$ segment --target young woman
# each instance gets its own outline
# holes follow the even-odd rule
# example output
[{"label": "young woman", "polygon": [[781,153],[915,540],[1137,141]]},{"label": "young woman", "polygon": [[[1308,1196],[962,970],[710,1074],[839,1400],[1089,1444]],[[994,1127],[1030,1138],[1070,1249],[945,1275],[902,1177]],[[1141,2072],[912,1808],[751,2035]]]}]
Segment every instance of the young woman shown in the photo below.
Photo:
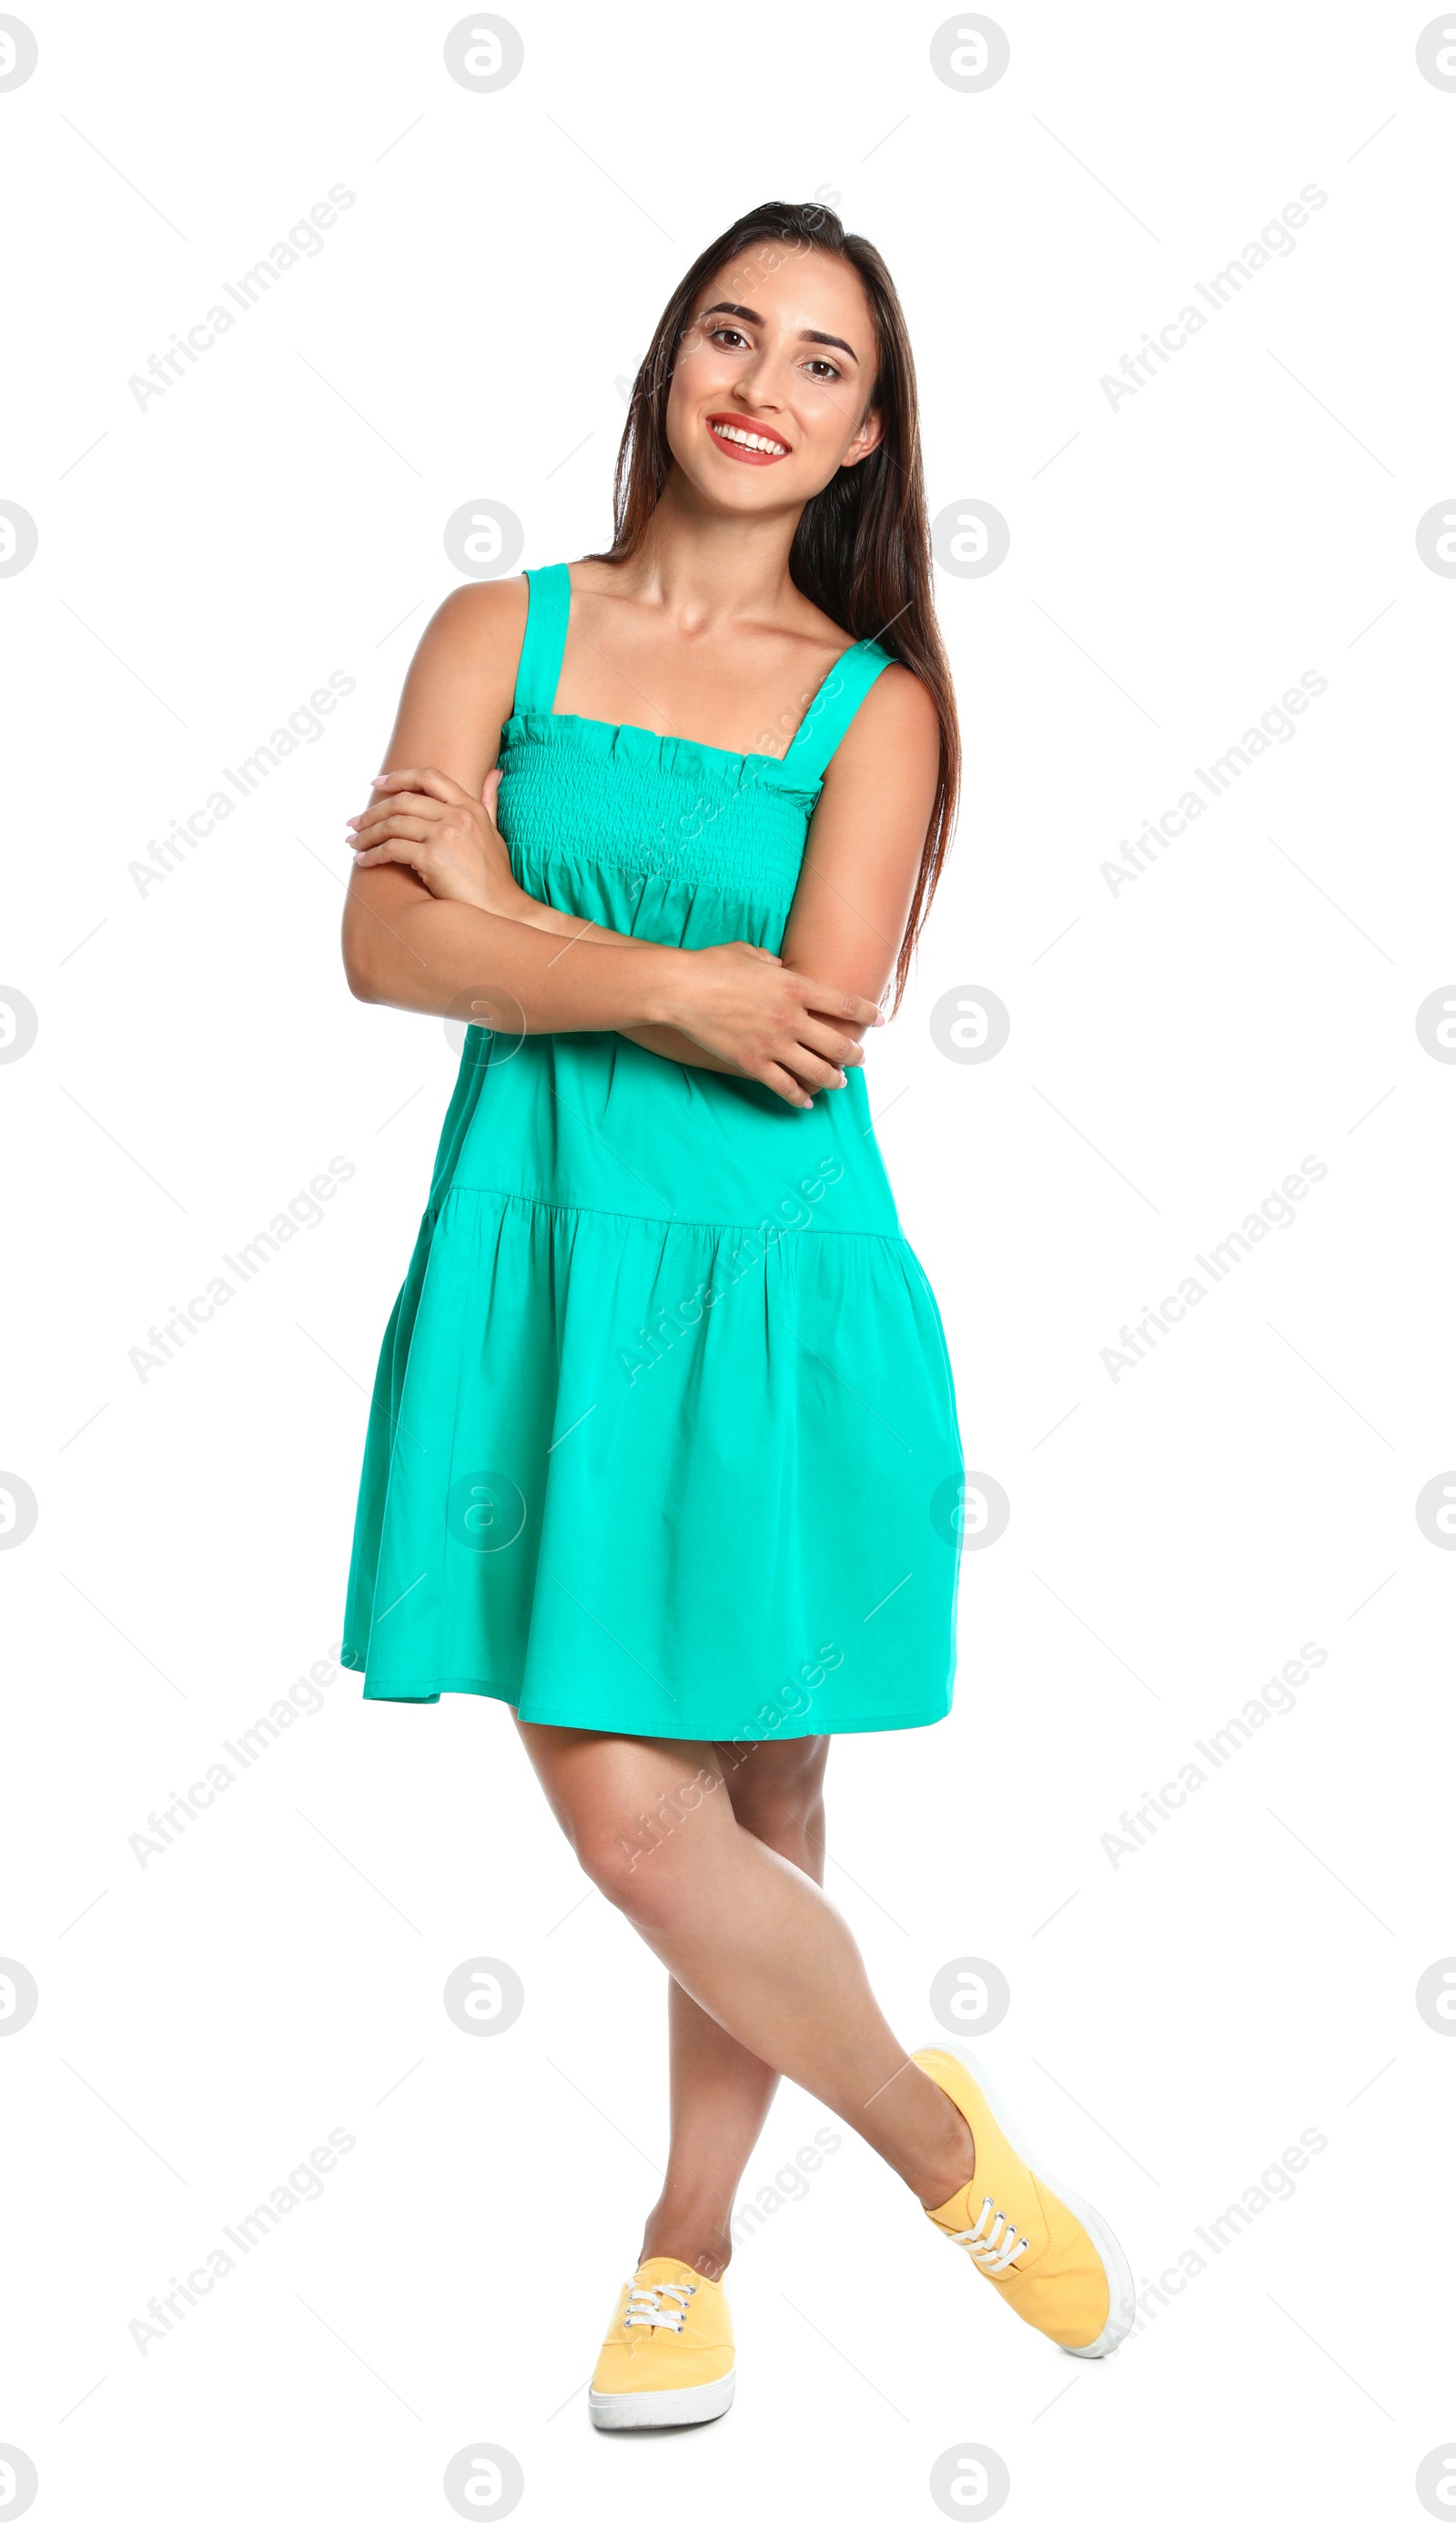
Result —
[{"label": "young woman", "polygon": [[1104,2223],[1030,2168],[977,2072],[941,2046],[907,2054],[878,2009],[850,1931],[822,1892],[825,1770],[830,1734],[928,1724],[951,1706],[961,1462],[950,1368],[934,1296],[898,1226],[859,1070],[889,987],[898,991],[949,842],[960,763],[954,697],[934,613],[912,362],[901,309],[880,255],[820,206],[763,205],[699,256],[665,310],[632,392],[609,551],[449,596],[413,660],[385,766],[353,832],[343,958],[354,995],[469,1024],[419,1241],[383,1343],[365,1446],[344,1639],[366,1698],[431,1702],[451,1690],[503,1700],[580,1864],[670,1970],[671,2160],[590,2385],[591,2420],[613,2428],[709,2420],[731,2402],[735,2364],[724,2290],[731,2205],[781,2072],[861,2133],[1022,2317],[1072,2352],[1106,2353],[1132,2322],[1132,2278]]}]

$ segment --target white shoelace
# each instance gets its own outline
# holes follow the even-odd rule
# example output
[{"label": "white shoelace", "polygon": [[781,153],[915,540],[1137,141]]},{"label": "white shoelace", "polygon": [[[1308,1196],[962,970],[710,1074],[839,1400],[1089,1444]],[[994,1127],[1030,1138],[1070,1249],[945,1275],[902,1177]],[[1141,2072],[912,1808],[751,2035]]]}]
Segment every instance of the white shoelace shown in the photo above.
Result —
[{"label": "white shoelace", "polygon": [[976,2264],[987,2274],[1004,2272],[1028,2246],[1028,2242],[1001,2212],[995,2210],[990,2196],[984,2200],[974,2229],[951,2234],[955,2243],[965,2247]]},{"label": "white shoelace", "polygon": [[[632,2284],[624,2321],[627,2326],[660,2326],[681,2334],[687,2311],[687,2305],[695,2292],[696,2285],[684,2285],[667,2282],[648,2285]],[[681,2303],[675,2310],[664,2310],[660,2304],[665,2299]]]}]

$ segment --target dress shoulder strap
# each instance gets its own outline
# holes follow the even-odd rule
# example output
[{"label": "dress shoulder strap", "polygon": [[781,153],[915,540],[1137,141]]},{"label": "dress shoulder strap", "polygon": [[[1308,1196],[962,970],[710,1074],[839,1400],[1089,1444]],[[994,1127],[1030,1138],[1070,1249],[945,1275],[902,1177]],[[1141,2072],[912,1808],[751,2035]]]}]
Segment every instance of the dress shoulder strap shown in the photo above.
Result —
[{"label": "dress shoulder strap", "polygon": [[821,782],[830,759],[871,685],[893,657],[872,638],[865,638],[848,648],[832,667],[814,697],[781,761],[785,769],[816,783]]},{"label": "dress shoulder strap", "polygon": [[563,562],[528,571],[528,614],[516,681],[512,714],[534,711],[552,712],[563,660],[571,594],[568,566]]}]

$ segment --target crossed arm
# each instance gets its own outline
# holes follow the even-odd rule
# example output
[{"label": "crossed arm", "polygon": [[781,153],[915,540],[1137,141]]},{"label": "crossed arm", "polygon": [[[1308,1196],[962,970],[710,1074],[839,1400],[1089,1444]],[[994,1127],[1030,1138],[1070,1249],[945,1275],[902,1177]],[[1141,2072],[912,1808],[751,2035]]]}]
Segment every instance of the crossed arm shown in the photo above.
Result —
[{"label": "crossed arm", "polygon": [[792,1106],[810,1107],[813,1091],[842,1085],[893,970],[934,797],[939,738],[933,703],[917,680],[896,664],[880,675],[831,761],[814,818],[780,955],[741,942],[689,951],[626,937],[532,898],[515,883],[494,813],[497,783],[496,737],[509,710],[525,614],[524,586],[483,584],[452,594],[427,628],[407,680],[385,765],[364,811],[350,823],[355,860],[342,931],[346,977],[360,999],[443,1013],[487,983],[515,1000],[527,1032],[613,1030],[676,1062],[761,1081]]}]

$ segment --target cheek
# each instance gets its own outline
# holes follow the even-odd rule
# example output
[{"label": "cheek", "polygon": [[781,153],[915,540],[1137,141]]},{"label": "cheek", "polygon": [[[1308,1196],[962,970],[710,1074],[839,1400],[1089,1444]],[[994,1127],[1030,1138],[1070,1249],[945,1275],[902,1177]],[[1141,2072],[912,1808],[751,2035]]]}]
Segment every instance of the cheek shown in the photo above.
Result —
[{"label": "cheek", "polygon": [[718,395],[731,381],[732,365],[726,358],[722,348],[710,342],[697,330],[690,329],[680,346],[674,363],[668,398],[668,412],[685,411]]},{"label": "cheek", "polygon": [[704,347],[678,358],[669,388],[665,412],[665,428],[672,454],[681,459],[694,440],[695,419],[699,411],[727,401],[726,385]]},{"label": "cheek", "polygon": [[813,395],[799,403],[799,465],[818,490],[832,480],[841,466],[857,457],[855,432],[847,428],[848,416],[853,410],[842,403],[836,408]]}]

